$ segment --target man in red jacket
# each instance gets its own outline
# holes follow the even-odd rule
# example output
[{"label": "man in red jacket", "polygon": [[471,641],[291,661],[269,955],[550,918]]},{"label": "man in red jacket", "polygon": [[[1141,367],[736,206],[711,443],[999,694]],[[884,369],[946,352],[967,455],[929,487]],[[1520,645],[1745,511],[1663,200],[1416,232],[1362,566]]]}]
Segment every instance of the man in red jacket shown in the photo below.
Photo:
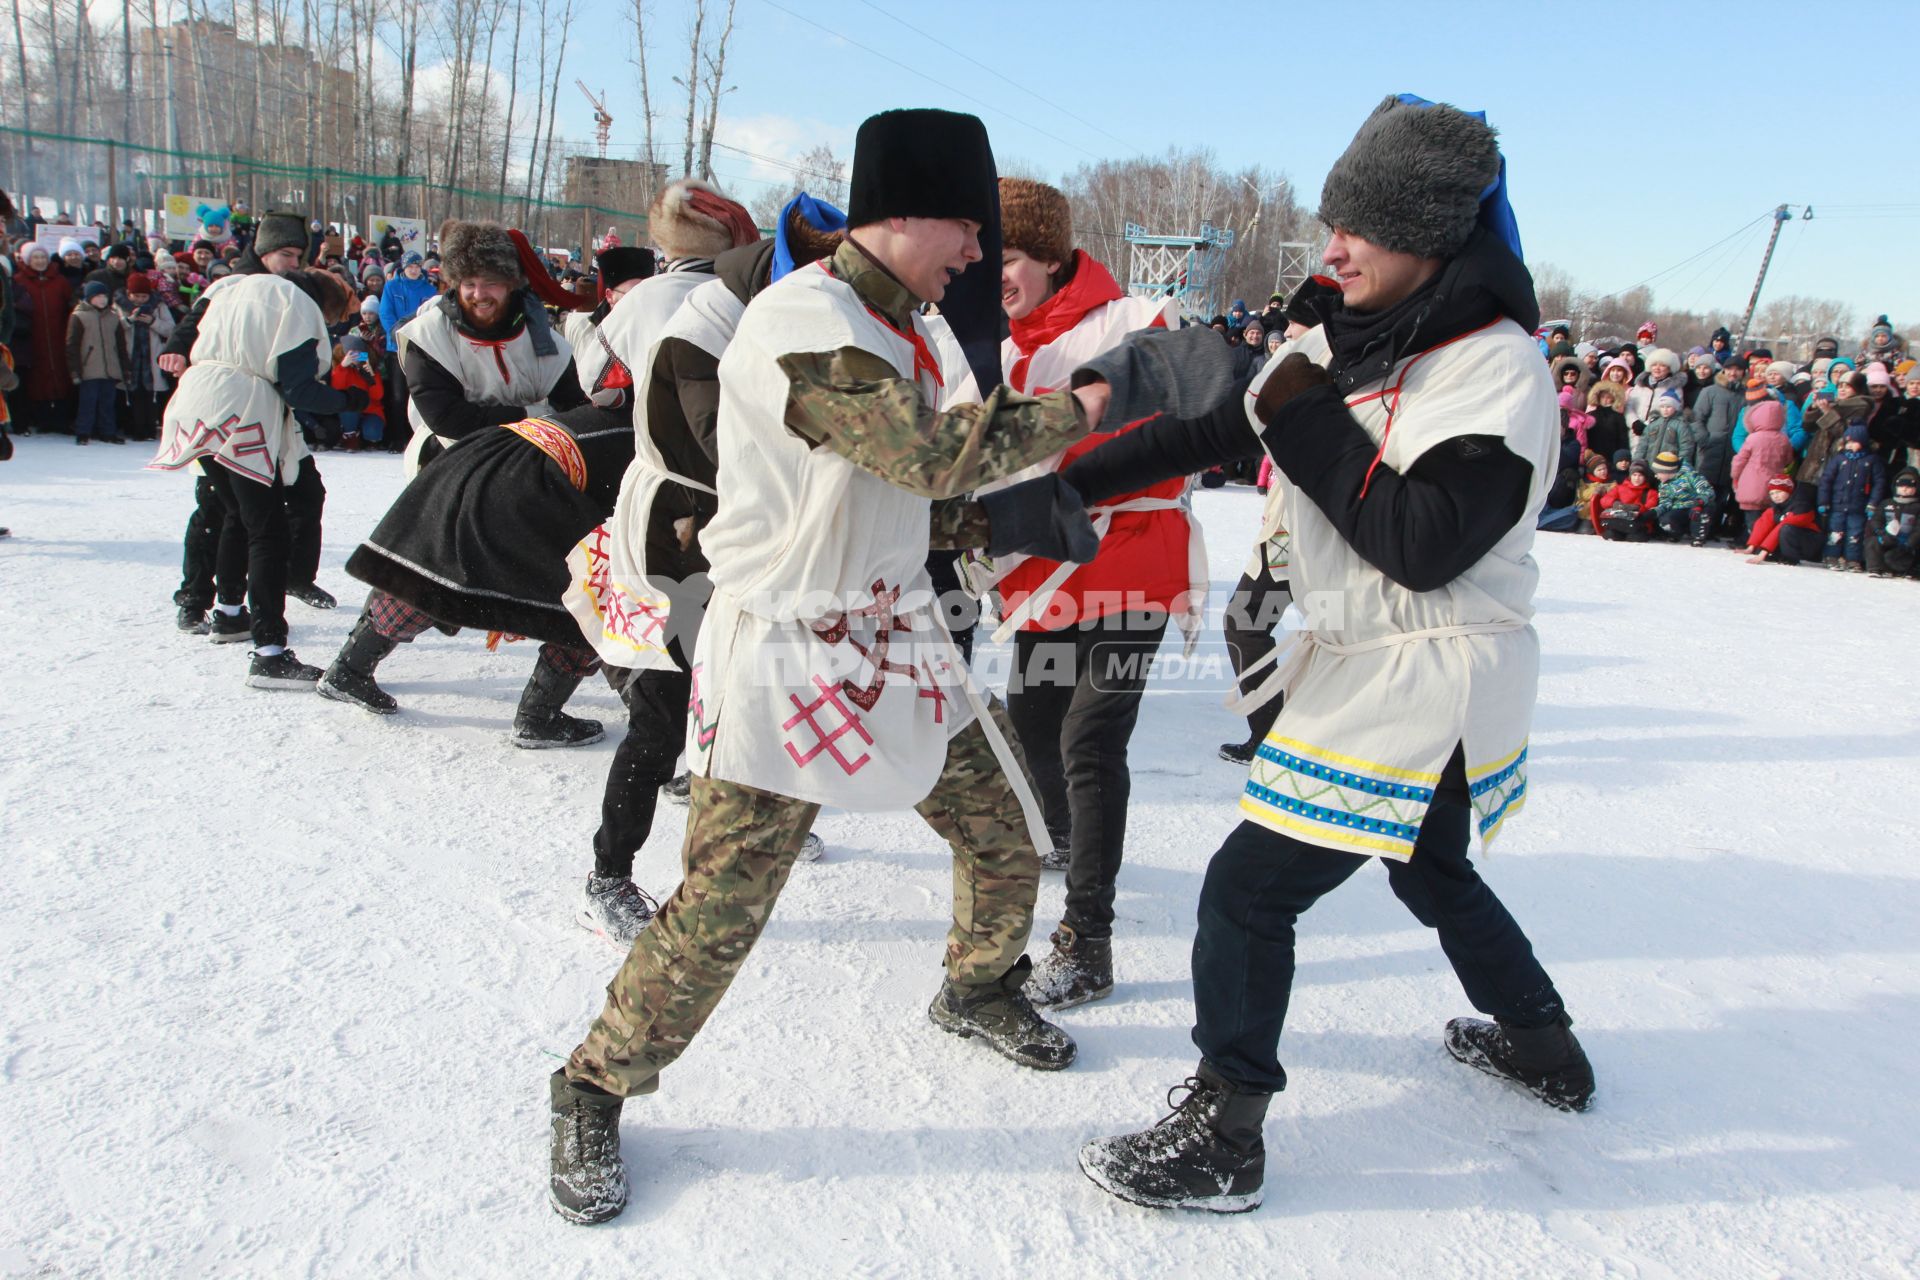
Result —
[{"label": "man in red jacket", "polygon": [[[1039,794],[1054,848],[1042,865],[1067,870],[1065,909],[1048,957],[1036,967],[1026,992],[1037,1008],[1062,1008],[1105,997],[1112,991],[1111,937],[1130,786],[1127,753],[1150,668],[1170,615],[1185,619],[1207,575],[1193,567],[1194,528],[1184,503],[1188,479],[1179,477],[1112,498],[1092,511],[1102,542],[1097,560],[1078,566],[1032,557],[1006,568],[998,582],[1008,629],[1014,626],[1018,674],[1009,684],[1009,708]],[[1128,298],[1105,267],[1073,244],[1070,207],[1063,193],[1040,182],[1002,177],[1000,184],[1003,244],[1002,303],[1011,327],[1002,349],[1003,377],[1017,391],[1036,395],[1065,386],[1073,369],[1144,329],[1179,325],[1171,301]],[[1089,436],[1019,477],[1050,472],[1139,423]]]}]

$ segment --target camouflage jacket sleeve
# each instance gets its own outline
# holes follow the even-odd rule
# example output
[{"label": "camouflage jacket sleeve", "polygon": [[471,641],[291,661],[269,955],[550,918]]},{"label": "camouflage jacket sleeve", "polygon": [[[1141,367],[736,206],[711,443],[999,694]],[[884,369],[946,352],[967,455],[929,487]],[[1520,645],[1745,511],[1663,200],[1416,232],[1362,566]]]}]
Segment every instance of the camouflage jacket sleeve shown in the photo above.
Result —
[{"label": "camouflage jacket sleeve", "polygon": [[990,530],[986,509],[980,502],[965,497],[936,500],[931,507],[929,549],[940,550],[984,549],[988,546]]},{"label": "camouflage jacket sleeve", "polygon": [[836,351],[783,355],[778,362],[791,382],[784,416],[787,427],[816,447],[827,447],[858,466],[914,494],[937,499],[957,496],[1049,457],[1085,435],[1089,424],[1068,390],[1033,398],[1000,385],[981,402],[941,411],[926,405],[914,381],[901,378],[890,362],[855,347]]}]

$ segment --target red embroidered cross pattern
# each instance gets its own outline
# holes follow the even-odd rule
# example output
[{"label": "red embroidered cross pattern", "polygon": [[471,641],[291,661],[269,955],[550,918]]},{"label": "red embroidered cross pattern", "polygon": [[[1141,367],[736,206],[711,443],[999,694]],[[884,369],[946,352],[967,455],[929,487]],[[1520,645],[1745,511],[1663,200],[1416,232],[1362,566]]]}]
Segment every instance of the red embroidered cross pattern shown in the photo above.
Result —
[{"label": "red embroidered cross pattern", "polygon": [[[838,740],[850,732],[855,734],[863,744],[871,746],[874,740],[856,714],[840,701],[840,688],[828,684],[817,675],[811,679],[819,694],[811,703],[803,703],[799,695],[788,694],[797,711],[782,726],[782,731],[790,731],[803,722],[814,735],[814,744],[802,754],[790,741],[782,744],[797,766],[805,767],[824,752],[850,777],[872,758],[863,750],[856,759],[850,759],[841,751]],[[839,717],[839,722],[827,729],[815,716],[828,708]]]},{"label": "red embroidered cross pattern", "polygon": [[[897,616],[894,611],[900,595],[900,586],[887,587],[883,580],[876,580],[871,587],[873,602],[826,621],[811,623],[812,629],[823,639],[833,644],[848,643],[873,667],[872,677],[865,686],[843,679],[841,686],[853,702],[864,711],[871,711],[884,691],[886,674],[890,672],[907,676],[918,684],[919,674],[915,665],[891,662],[888,657],[892,635],[895,631],[911,635],[914,629],[910,619]],[[875,634],[871,647],[851,635],[846,619],[850,616],[877,618]]]},{"label": "red embroidered cross pattern", "polygon": [[607,552],[609,534],[605,525],[600,525],[590,535],[586,547],[588,563],[586,592],[600,613],[606,634],[625,639],[636,647],[664,650],[662,637],[669,614],[649,600],[635,598],[615,585],[610,576],[610,558]]}]

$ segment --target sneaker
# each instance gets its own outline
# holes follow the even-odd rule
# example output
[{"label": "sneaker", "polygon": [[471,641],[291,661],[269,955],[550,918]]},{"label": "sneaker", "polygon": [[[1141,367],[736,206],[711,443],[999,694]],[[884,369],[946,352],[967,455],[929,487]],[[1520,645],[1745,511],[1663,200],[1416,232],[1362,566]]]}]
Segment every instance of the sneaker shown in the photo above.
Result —
[{"label": "sneaker", "polygon": [[1486,1073],[1512,1081],[1547,1104],[1563,1111],[1585,1112],[1590,1106],[1596,1083],[1590,1062],[1570,1029],[1571,1019],[1563,1013],[1557,1021],[1544,1028],[1524,1029],[1476,1019],[1458,1018],[1447,1023],[1444,1040],[1448,1053],[1457,1060]]},{"label": "sneaker", "polygon": [[1847,561],[1845,565],[1845,572],[1854,573],[1865,573],[1865,567],[1862,562],[1854,561]]},{"label": "sneaker", "polygon": [[1024,988],[1025,994],[1036,1008],[1056,1010],[1075,1006],[1110,996],[1113,990],[1111,938],[1083,938],[1069,925],[1062,923],[1050,937],[1054,949],[1034,969]]},{"label": "sneaker", "polygon": [[210,633],[210,624],[207,617],[207,610],[188,605],[182,605],[177,608],[176,619],[177,630],[189,634],[205,636]]},{"label": "sneaker", "polygon": [[1250,765],[1259,747],[1260,742],[1251,740],[1246,742],[1221,744],[1218,750],[1219,759],[1241,766]]},{"label": "sneaker", "polygon": [[300,662],[291,649],[283,649],[280,653],[268,656],[255,653],[251,656],[249,672],[244,683],[251,687],[265,689],[287,689],[312,691],[323,674],[320,669]]},{"label": "sneaker", "polygon": [[[1196,1074],[1167,1093],[1171,1113],[1146,1131],[1090,1141],[1079,1152],[1079,1166],[1090,1180],[1117,1198],[1146,1207],[1194,1209],[1218,1213],[1241,1213],[1257,1208],[1263,1200],[1264,1150],[1262,1127],[1271,1094],[1240,1089],[1216,1074],[1203,1061]],[[1183,1088],[1187,1095],[1176,1104],[1173,1096]]]},{"label": "sneaker", "polygon": [[1830,571],[1840,571],[1843,566],[1843,561],[1836,557],[1828,557],[1823,560],[1823,567]]},{"label": "sneaker", "polygon": [[1070,862],[1070,852],[1062,843],[1051,843],[1048,847],[1039,851],[1040,870],[1049,871],[1066,872]]},{"label": "sneaker", "polygon": [[520,715],[516,716],[510,739],[513,746],[526,749],[538,749],[583,746],[599,742],[605,737],[604,726],[597,720],[572,716],[562,712],[555,712],[543,718]]},{"label": "sneaker", "polygon": [[796,862],[814,862],[820,860],[824,854],[826,847],[822,839],[816,834],[809,832],[796,856]]},{"label": "sneaker", "polygon": [[562,1068],[550,1076],[550,1105],[551,1125],[549,1201],[555,1212],[572,1223],[590,1224],[608,1221],[623,1211],[628,1197],[627,1176],[620,1150],[619,1123],[623,1100],[588,1086],[570,1083]]},{"label": "sneaker", "polygon": [[975,987],[962,987],[946,980],[928,1010],[930,1020],[942,1029],[963,1038],[981,1037],[995,1051],[1020,1065],[1040,1070],[1060,1070],[1072,1064],[1078,1048],[1065,1031],[1041,1018],[1023,990],[1032,972],[1032,961],[1024,955],[997,981]]},{"label": "sneaker", "polygon": [[581,906],[576,915],[576,923],[620,946],[628,948],[658,913],[658,903],[638,887],[629,876],[605,877],[593,873],[587,882]]},{"label": "sneaker", "polygon": [[690,772],[683,772],[661,786],[660,791],[670,802],[683,805],[689,803],[690,783]]},{"label": "sneaker", "polygon": [[333,595],[316,584],[309,583],[303,585],[287,587],[287,595],[317,610],[329,610],[337,607],[338,601]]},{"label": "sneaker", "polygon": [[209,635],[213,643],[235,643],[251,640],[251,619],[249,610],[243,605],[238,615],[229,615],[215,608],[209,616]]}]

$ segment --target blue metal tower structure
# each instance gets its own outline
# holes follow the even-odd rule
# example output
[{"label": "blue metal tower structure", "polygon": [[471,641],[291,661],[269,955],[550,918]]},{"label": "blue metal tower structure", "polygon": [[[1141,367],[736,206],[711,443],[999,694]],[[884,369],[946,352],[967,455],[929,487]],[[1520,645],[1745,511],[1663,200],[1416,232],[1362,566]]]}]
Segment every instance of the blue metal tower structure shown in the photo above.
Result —
[{"label": "blue metal tower structure", "polygon": [[1161,236],[1130,222],[1125,225],[1125,238],[1130,250],[1127,288],[1130,295],[1157,299],[1176,298],[1183,314],[1200,317],[1203,322],[1224,310],[1220,296],[1228,250],[1234,243],[1235,231],[1218,229],[1204,221],[1197,233]]}]

